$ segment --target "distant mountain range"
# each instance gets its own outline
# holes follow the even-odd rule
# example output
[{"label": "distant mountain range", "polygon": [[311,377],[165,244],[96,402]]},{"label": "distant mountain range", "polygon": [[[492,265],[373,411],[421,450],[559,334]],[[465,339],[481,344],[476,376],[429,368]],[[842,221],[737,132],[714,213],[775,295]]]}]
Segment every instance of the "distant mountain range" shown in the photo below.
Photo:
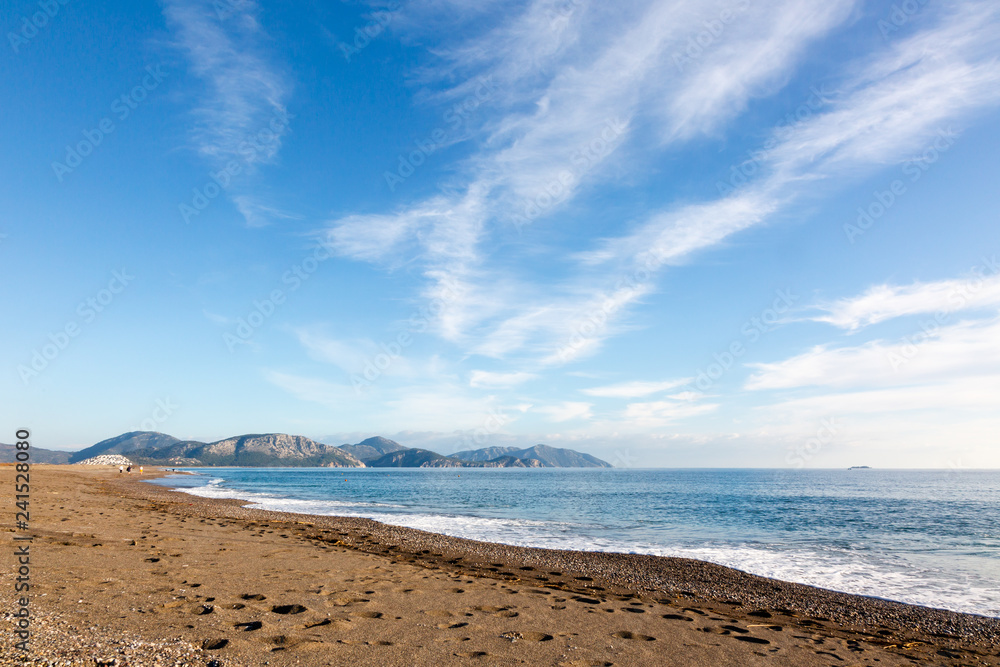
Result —
[{"label": "distant mountain range", "polygon": [[613,467],[609,463],[588,454],[582,453],[569,449],[555,448],[540,444],[523,450],[513,447],[491,447],[475,450],[461,451],[451,456],[455,458],[467,461],[490,461],[508,457],[521,460],[538,460],[542,467]]},{"label": "distant mountain range", "polygon": [[[30,452],[30,463],[42,463],[63,464],[68,463],[72,452],[60,451],[31,447]],[[8,463],[15,462],[17,450],[14,445],[4,444],[0,444],[0,463]]]},{"label": "distant mountain range", "polygon": [[[409,448],[387,438],[376,436],[352,445],[333,446],[320,443],[305,437],[285,434],[248,434],[208,443],[196,441],[185,441],[159,432],[138,431],[122,434],[76,452],[63,452],[32,448],[32,461],[38,463],[73,463],[101,455],[124,455],[137,464],[183,466],[306,467],[514,467],[522,468],[559,467],[590,467],[611,468],[611,464],[584,453],[541,445],[523,449],[511,447],[493,447],[465,451],[449,456],[423,449]],[[0,445],[0,462],[14,461],[15,449],[9,445]]]}]

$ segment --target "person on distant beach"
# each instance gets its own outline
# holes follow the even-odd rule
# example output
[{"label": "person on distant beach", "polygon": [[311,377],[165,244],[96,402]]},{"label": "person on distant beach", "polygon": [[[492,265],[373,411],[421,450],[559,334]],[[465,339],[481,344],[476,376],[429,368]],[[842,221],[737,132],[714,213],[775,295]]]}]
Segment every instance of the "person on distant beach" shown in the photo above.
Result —
[{"label": "person on distant beach", "polygon": [[119,469],[120,474],[124,472],[124,466],[120,464]]},{"label": "person on distant beach", "polygon": [[129,465],[126,470],[127,473],[130,474],[133,466]]},{"label": "person on distant beach", "polygon": [[139,469],[139,474],[141,475],[143,472],[143,466],[140,466]]}]

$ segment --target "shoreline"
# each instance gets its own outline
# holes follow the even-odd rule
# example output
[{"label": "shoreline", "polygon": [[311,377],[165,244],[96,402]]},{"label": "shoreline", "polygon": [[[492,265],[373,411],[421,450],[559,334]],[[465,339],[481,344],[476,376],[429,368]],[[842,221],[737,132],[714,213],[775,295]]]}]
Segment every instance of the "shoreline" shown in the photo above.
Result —
[{"label": "shoreline", "polygon": [[[156,640],[169,634],[197,646],[212,639],[200,624],[226,639],[226,648],[204,650],[223,664],[283,664],[294,657],[300,664],[366,664],[364,652],[380,645],[393,648],[377,660],[382,664],[469,664],[478,657],[490,656],[484,664],[759,664],[878,664],[1000,665],[1000,619],[929,608],[778,581],[701,561],[681,558],[517,547],[441,535],[364,519],[288,513],[245,507],[250,501],[204,498],[144,481],[170,473],[156,468],[140,478],[119,479],[117,469],[33,465],[41,490],[52,485],[52,494],[78,494],[87,523],[67,529],[76,519],[61,517],[43,525],[44,550],[53,557],[63,550],[71,570],[94,568],[77,582],[58,585],[91,589],[108,566],[94,559],[113,558],[131,574],[115,583],[144,604],[122,609],[110,591],[98,585],[100,603],[113,610],[114,626]],[[56,612],[73,617],[77,593],[67,596],[43,586]],[[360,642],[352,637],[372,624],[378,638]],[[286,617],[271,600],[296,599]],[[232,630],[241,626],[273,629],[277,634]],[[655,658],[669,647],[677,662]],[[257,602],[252,589],[263,591],[269,602]],[[311,623],[289,625],[309,615]],[[199,611],[183,611],[197,601]],[[376,602],[381,612],[365,612]]]},{"label": "shoreline", "polygon": [[[466,554],[464,568],[476,576],[501,578],[493,564],[483,565],[490,559],[503,561],[508,568],[556,563],[555,569],[568,570],[558,584],[579,593],[608,590],[616,594],[662,593],[720,604],[731,610],[738,601],[742,607],[787,609],[798,614],[818,614],[838,623],[857,623],[857,615],[845,612],[851,607],[858,607],[887,620],[898,619],[897,629],[915,628],[928,633],[964,628],[972,637],[983,631],[1000,648],[1000,618],[901,602],[885,598],[860,595],[766,577],[706,561],[680,557],[614,552],[568,550],[512,545],[452,536],[360,517],[310,514],[253,508],[251,499],[214,499],[188,493],[182,489],[147,484],[151,488],[179,494],[210,507],[216,506],[234,519],[251,512],[254,517],[296,522],[327,530],[349,527],[353,531],[335,543],[361,551],[374,545],[370,553],[384,553],[384,546],[406,547],[412,557],[427,556],[421,552],[431,548],[455,554]],[[572,585],[564,576],[590,576],[594,581]],[[175,472],[157,469],[156,479]],[[325,542],[330,535],[312,537]],[[546,578],[542,584],[552,586],[551,578]],[[439,557],[426,560],[440,565]]]},{"label": "shoreline", "polygon": [[[290,510],[254,508],[248,506],[260,502],[252,498],[215,498],[193,494],[185,487],[157,486],[179,492],[202,501],[235,501],[249,509],[257,509],[300,517],[307,517],[319,521],[328,518],[343,520],[361,519],[371,521],[380,526],[417,531],[418,533],[471,543],[518,549],[537,550],[548,553],[587,554],[602,556],[631,558],[645,557],[670,561],[701,563],[765,580],[819,591],[836,595],[843,595],[896,605],[965,616],[977,617],[992,621],[1000,621],[1000,615],[994,616],[973,611],[964,611],[917,602],[909,602],[879,595],[846,591],[826,587],[821,584],[799,582],[744,570],[734,565],[684,556],[668,555],[609,549],[582,550],[573,548],[554,548],[497,541],[440,533],[433,529],[423,529],[366,517],[332,514],[314,514]],[[199,468],[198,474],[187,470],[165,469],[156,478],[172,474],[203,475],[207,478],[211,477],[211,467]],[[239,490],[229,489],[238,494]]]}]

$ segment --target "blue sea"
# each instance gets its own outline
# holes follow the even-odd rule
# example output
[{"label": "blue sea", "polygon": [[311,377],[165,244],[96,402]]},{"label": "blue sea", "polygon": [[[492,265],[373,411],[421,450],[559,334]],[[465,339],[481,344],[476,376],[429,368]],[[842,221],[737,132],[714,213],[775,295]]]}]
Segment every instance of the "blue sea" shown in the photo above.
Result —
[{"label": "blue sea", "polygon": [[448,535],[524,546],[678,556],[701,559],[761,575],[835,590],[1000,618],[1000,471],[784,470],[484,469],[284,469],[213,468],[192,470],[196,475],[175,475],[157,481],[201,497],[248,499],[259,508],[301,513],[363,517]]}]

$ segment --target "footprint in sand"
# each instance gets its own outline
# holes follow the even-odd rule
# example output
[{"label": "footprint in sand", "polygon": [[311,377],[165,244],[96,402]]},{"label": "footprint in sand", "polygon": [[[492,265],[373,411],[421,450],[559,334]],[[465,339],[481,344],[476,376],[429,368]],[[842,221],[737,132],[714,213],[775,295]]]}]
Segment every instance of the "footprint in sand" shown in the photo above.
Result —
[{"label": "footprint in sand", "polygon": [[613,667],[614,663],[605,661],[584,659],[582,660],[575,660],[567,662],[563,662],[557,663],[559,667]]},{"label": "footprint in sand", "polygon": [[601,600],[595,598],[591,598],[580,596],[574,596],[572,599],[579,602],[587,604],[600,604]]},{"label": "footprint in sand", "polygon": [[307,611],[307,608],[298,604],[291,604],[287,605],[274,605],[271,610],[274,613],[282,615],[297,614]]},{"label": "footprint in sand", "polygon": [[439,617],[444,618],[453,616],[452,612],[445,610],[426,610],[421,613],[434,617]]},{"label": "footprint in sand", "polygon": [[612,636],[623,639],[642,641],[655,641],[656,638],[651,636],[632,632],[630,631],[619,631],[611,634]]},{"label": "footprint in sand", "polygon": [[265,595],[259,594],[248,594],[250,593],[241,595],[241,599],[246,600],[251,600],[262,601],[267,599]]},{"label": "footprint in sand", "polygon": [[434,626],[438,629],[455,629],[465,627],[470,624],[463,622],[458,623],[454,623],[452,624],[444,623]]},{"label": "footprint in sand", "polygon": [[383,617],[383,613],[374,611],[361,611],[351,614],[354,616],[362,618],[378,619]]},{"label": "footprint in sand", "polygon": [[460,652],[453,654],[459,657],[474,658],[487,657],[489,653],[482,651],[471,651],[467,652]]},{"label": "footprint in sand", "polygon": [[669,613],[663,615],[663,619],[674,620],[681,620],[691,622],[693,622],[693,618],[679,614]]},{"label": "footprint in sand", "polygon": [[262,628],[262,623],[259,621],[249,621],[251,622],[235,623],[234,628],[241,629],[246,632],[250,632],[258,630]]},{"label": "footprint in sand", "polygon": [[552,640],[553,636],[545,633],[537,632],[519,632],[509,631],[500,634],[500,636],[513,642],[519,640],[535,642],[543,642]]},{"label": "footprint in sand", "polygon": [[228,640],[223,638],[217,639],[205,639],[202,643],[202,650],[218,650],[223,648],[229,644]]},{"label": "footprint in sand", "polygon": [[739,641],[763,645],[770,644],[770,641],[762,638],[744,635],[737,635],[732,637]]}]

